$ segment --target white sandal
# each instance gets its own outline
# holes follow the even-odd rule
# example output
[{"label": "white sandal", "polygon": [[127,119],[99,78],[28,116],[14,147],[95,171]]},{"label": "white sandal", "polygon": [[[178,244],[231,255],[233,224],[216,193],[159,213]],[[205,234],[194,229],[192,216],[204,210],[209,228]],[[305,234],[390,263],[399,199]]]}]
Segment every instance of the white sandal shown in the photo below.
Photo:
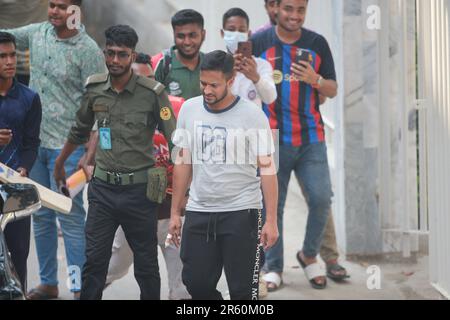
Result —
[{"label": "white sandal", "polygon": [[[306,265],[305,263],[301,258],[299,252],[297,255],[297,259],[304,271],[305,275],[307,279],[310,283],[313,288],[318,289],[323,289],[325,288],[327,283],[326,281],[326,275],[325,271],[322,267],[318,262],[312,263],[314,264]],[[316,282],[315,278],[317,278],[318,277],[322,277],[325,279],[323,283],[321,284]]]}]

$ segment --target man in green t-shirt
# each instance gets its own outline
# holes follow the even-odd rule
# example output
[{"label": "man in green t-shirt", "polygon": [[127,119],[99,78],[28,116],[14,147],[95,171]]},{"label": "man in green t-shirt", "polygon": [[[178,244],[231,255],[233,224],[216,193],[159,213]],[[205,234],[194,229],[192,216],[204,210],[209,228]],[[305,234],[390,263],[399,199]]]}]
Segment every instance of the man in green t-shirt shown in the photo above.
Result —
[{"label": "man in green t-shirt", "polygon": [[204,54],[199,51],[205,39],[206,33],[204,26],[204,19],[200,13],[190,9],[178,11],[173,17],[171,21],[174,33],[175,44],[172,48],[165,50],[152,58],[152,65],[155,72],[155,79],[164,85],[168,94],[172,96],[182,97],[186,100],[201,95],[199,78],[200,76],[200,63]]}]

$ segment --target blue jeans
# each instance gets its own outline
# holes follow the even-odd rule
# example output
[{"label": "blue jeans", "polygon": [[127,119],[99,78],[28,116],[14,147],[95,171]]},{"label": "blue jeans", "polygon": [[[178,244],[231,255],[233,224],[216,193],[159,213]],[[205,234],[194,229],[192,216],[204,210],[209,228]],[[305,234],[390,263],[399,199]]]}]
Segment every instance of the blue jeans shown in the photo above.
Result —
[{"label": "blue jeans", "polygon": [[[33,215],[33,225],[38,259],[41,284],[45,285],[54,286],[58,285],[57,273],[58,269],[57,257],[58,237],[56,218],[58,218],[63,236],[68,266],[71,282],[71,292],[80,292],[81,271],[85,262],[85,225],[86,213],[83,206],[82,192],[73,199],[72,212],[68,215],[62,214],[50,209],[43,208]],[[34,165],[30,174],[31,178],[42,185],[47,187],[55,191],[59,190],[53,177],[54,166],[57,157],[60,153],[61,149],[55,149],[39,148],[38,157]],[[83,155],[84,151],[84,147],[79,147],[65,163],[66,176],[70,176],[76,171],[78,162]],[[66,279],[62,282],[66,284]]]},{"label": "blue jeans", "polygon": [[304,192],[308,208],[308,215],[305,238],[302,251],[306,257],[316,257],[319,251],[331,205],[332,191],[327,156],[327,149],[325,143],[319,143],[298,147],[284,146],[280,146],[279,156],[280,162],[278,174],[279,198],[277,214],[277,220],[279,232],[279,238],[275,245],[266,252],[264,271],[282,273],[284,266],[283,229],[283,221],[284,209],[290,178],[293,170]]}]

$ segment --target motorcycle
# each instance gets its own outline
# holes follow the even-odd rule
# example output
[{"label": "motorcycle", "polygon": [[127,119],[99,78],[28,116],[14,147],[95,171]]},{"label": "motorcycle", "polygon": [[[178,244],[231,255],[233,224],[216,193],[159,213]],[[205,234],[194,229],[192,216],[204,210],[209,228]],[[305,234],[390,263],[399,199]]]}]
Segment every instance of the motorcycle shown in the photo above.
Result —
[{"label": "motorcycle", "polygon": [[41,208],[41,202],[38,191],[35,186],[24,184],[0,184],[0,300],[25,300],[25,294],[22,289],[22,285],[15,271],[6,243],[4,235],[5,228],[8,224],[31,215]]}]

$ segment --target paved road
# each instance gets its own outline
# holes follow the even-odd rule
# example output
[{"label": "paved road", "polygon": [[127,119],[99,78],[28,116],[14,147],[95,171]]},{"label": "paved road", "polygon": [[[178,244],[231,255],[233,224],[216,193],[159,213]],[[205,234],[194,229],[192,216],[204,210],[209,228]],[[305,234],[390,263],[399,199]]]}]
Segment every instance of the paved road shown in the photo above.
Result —
[{"label": "paved road", "polygon": [[[330,281],[326,290],[315,290],[311,288],[297,262],[295,258],[296,251],[300,248],[304,234],[306,222],[306,206],[295,179],[293,177],[289,190],[285,213],[285,261],[284,284],[281,290],[269,294],[268,299],[306,300],[315,299],[324,300],[333,299],[386,299],[390,300],[417,299],[439,299],[440,295],[428,284],[428,264],[426,256],[416,264],[379,264],[381,272],[381,290],[369,290],[366,283],[369,276],[366,272],[368,265],[363,263],[359,264],[347,262],[343,262],[350,272],[352,278],[346,284],[337,284]],[[113,300],[134,300],[139,299],[139,289],[131,269],[127,276],[111,285],[104,293],[104,299]],[[60,299],[71,299],[72,297],[65,284],[66,263],[63,242],[60,237],[58,255],[59,269],[59,278],[62,282],[60,286]],[[30,288],[38,283],[38,267],[34,244],[33,240],[29,260],[29,284]],[[162,282],[161,299],[167,299],[168,291],[164,261],[160,252],[160,266]],[[219,283],[219,289],[226,297],[227,287],[223,276]]]}]

